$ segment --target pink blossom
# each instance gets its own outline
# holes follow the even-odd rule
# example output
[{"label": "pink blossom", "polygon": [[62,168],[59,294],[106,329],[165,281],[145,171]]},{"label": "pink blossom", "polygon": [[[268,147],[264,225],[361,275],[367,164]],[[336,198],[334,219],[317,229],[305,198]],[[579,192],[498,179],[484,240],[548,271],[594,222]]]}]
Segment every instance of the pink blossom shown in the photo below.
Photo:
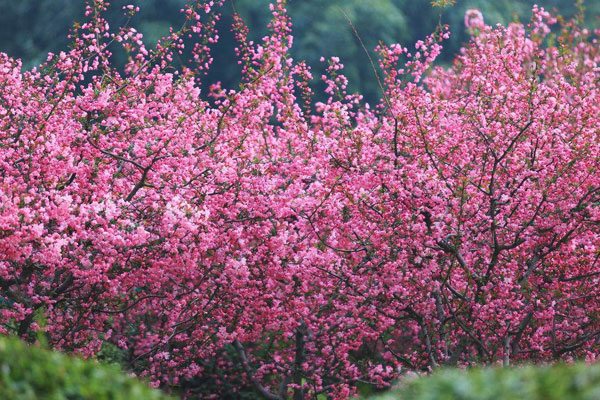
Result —
[{"label": "pink blossom", "polygon": [[468,29],[477,29],[481,30],[481,29],[485,28],[485,25],[482,13],[476,9],[470,9],[466,11],[464,19],[465,27]]},{"label": "pink blossom", "polygon": [[[258,43],[249,42],[247,29],[238,15],[233,28],[243,73],[239,88],[225,90],[219,83],[201,90],[201,79],[212,62],[210,45],[217,40],[215,9],[221,2],[183,9],[186,28],[171,33],[146,50],[137,31],[124,28],[110,31],[102,16],[107,3],[95,2],[85,10],[89,20],[72,31],[73,49],[48,58],[42,69],[23,71],[20,62],[0,53],[0,143],[0,330],[34,342],[39,332],[32,316],[45,312],[44,334],[53,347],[93,356],[107,343],[127,351],[127,370],[148,377],[154,385],[205,393],[207,398],[235,397],[245,387],[311,398],[322,392],[335,399],[346,399],[357,391],[354,383],[366,380],[383,387],[405,371],[412,373],[439,366],[581,359],[594,360],[599,351],[600,149],[598,138],[600,49],[575,23],[563,27],[561,48],[552,47],[544,36],[556,18],[535,7],[531,31],[516,23],[508,27],[486,27],[478,10],[467,11],[466,26],[479,30],[449,68],[433,66],[449,31],[446,27],[416,43],[414,52],[398,44],[377,47],[384,96],[378,105],[364,106],[361,95],[349,92],[340,59],[332,57],[322,78],[327,96],[323,102],[313,103],[310,68],[289,58],[291,24],[282,1],[272,4],[271,33]],[[122,74],[110,63],[109,43],[125,47],[131,57]],[[189,64],[177,71],[172,60],[192,35]],[[290,371],[302,371],[301,379],[290,377]]]}]

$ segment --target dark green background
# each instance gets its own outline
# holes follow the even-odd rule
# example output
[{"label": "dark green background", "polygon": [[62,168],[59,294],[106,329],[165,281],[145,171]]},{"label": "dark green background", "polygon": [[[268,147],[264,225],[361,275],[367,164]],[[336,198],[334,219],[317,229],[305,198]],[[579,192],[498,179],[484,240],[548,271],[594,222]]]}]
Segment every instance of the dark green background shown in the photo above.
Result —
[{"label": "dark green background", "polygon": [[[387,44],[397,42],[410,49],[416,40],[421,39],[433,31],[442,13],[442,22],[451,25],[452,37],[446,44],[440,62],[448,62],[468,38],[463,25],[465,11],[470,8],[480,8],[488,24],[508,23],[516,19],[528,21],[532,5],[536,3],[547,9],[556,9],[567,18],[577,12],[573,0],[458,0],[455,5],[444,10],[432,7],[429,0],[292,0],[288,8],[294,24],[294,46],[291,53],[295,59],[305,59],[312,66],[315,77],[320,77],[323,69],[320,57],[339,56],[344,64],[351,90],[363,93],[368,101],[378,100],[379,92],[368,59],[354,35],[340,8],[347,13],[371,53],[379,40]],[[84,0],[0,0],[0,50],[23,59],[25,67],[31,67],[43,61],[48,51],[56,52],[69,46],[66,35],[72,22],[82,19]],[[115,0],[108,15],[112,26],[124,22],[121,6],[131,3],[140,6],[141,12],[134,18],[132,25],[145,34],[148,45],[167,31],[169,25],[179,26],[182,20],[179,10],[185,0]],[[215,49],[216,64],[207,81],[221,80],[225,87],[234,87],[238,81],[239,69],[233,52],[234,42],[230,32],[232,4],[227,0],[220,25],[221,42]],[[251,37],[257,41],[267,32],[266,27],[269,19],[268,0],[236,0],[233,4],[249,24]],[[599,27],[600,0],[586,0],[586,22],[592,27]]]}]

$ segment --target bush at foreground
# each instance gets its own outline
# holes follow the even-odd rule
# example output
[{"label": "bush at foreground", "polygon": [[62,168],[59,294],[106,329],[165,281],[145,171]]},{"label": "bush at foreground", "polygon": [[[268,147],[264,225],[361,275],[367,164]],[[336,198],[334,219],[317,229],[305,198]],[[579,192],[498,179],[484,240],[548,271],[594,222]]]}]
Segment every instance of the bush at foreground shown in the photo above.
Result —
[{"label": "bush at foreground", "polygon": [[148,400],[173,399],[159,391],[151,388],[145,383],[127,376],[114,365],[104,365],[93,361],[67,355],[33,346],[29,346],[16,339],[0,338],[0,398],[8,400],[30,400],[38,399],[59,400],[63,399],[76,400],[120,400]]},{"label": "bush at foreground", "polygon": [[87,400],[167,400],[171,398],[135,379],[127,376],[115,366],[99,364],[95,362],[50,351],[37,347],[29,346],[16,339],[0,338],[0,398],[4,400]]},{"label": "bush at foreground", "polygon": [[596,364],[591,365],[583,364],[568,365],[561,364],[552,366],[529,366],[517,368],[489,368],[466,371],[458,369],[449,369],[436,372],[434,376],[410,379],[399,388],[377,396],[369,397],[369,400],[524,400],[594,400],[600,398],[600,365]]}]

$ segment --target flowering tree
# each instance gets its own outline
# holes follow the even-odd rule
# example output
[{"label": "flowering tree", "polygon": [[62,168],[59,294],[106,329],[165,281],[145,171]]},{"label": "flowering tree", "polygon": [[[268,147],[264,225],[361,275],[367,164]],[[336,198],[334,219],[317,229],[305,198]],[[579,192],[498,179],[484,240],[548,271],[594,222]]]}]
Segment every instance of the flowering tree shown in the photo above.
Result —
[{"label": "flowering tree", "polygon": [[[595,357],[600,349],[600,321],[598,317],[600,164],[598,139],[600,58],[597,39],[573,20],[551,34],[556,18],[535,7],[530,25],[490,28],[474,10],[464,18],[474,37],[449,69],[431,67],[448,33],[444,27],[417,45],[413,54],[399,44],[380,48],[382,102],[374,108],[361,105],[360,95],[346,94],[342,63],[330,59],[326,103],[311,104],[310,67],[288,58],[292,37],[284,0],[272,5],[271,35],[254,44],[240,18],[234,26],[243,78],[239,89],[201,88],[197,78],[211,66],[210,46],[217,40],[215,2],[193,2],[182,10],[186,22],[151,49],[145,48],[141,35],[127,24],[112,32],[101,14],[109,4],[96,0],[87,7],[87,22],[72,29],[73,50],[49,56],[47,64],[22,73],[19,61],[1,55],[0,160],[0,330],[32,341],[43,330],[54,347],[91,356],[110,345],[120,349],[123,362],[134,372],[151,377],[156,384],[182,389],[190,396],[225,397],[250,387],[265,399],[314,398],[323,392],[335,398],[348,398],[359,381],[383,386],[405,369],[420,370],[446,365]],[[131,60],[120,73],[111,63],[111,50],[120,44]],[[191,58],[180,71],[172,67],[175,56]],[[137,9],[131,5],[124,10],[132,18]]]}]

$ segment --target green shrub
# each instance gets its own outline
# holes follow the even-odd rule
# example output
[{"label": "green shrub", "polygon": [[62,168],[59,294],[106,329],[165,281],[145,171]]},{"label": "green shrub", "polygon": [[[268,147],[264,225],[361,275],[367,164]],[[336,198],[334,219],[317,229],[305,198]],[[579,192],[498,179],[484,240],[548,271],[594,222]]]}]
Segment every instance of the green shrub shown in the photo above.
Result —
[{"label": "green shrub", "polygon": [[600,399],[600,364],[574,364],[576,365],[532,366],[513,368],[491,368],[475,369],[467,371],[456,369],[441,370],[428,377],[414,378],[409,378],[397,388],[378,396],[370,397],[369,400],[520,400],[524,399],[533,400],[595,400]]},{"label": "green shrub", "polygon": [[86,360],[28,345],[16,339],[0,337],[0,399],[5,400],[60,400],[64,399],[73,400],[82,400],[86,399],[95,400],[137,400],[172,399],[159,391],[152,389],[143,382],[127,376],[116,365],[104,365],[90,360]]}]

